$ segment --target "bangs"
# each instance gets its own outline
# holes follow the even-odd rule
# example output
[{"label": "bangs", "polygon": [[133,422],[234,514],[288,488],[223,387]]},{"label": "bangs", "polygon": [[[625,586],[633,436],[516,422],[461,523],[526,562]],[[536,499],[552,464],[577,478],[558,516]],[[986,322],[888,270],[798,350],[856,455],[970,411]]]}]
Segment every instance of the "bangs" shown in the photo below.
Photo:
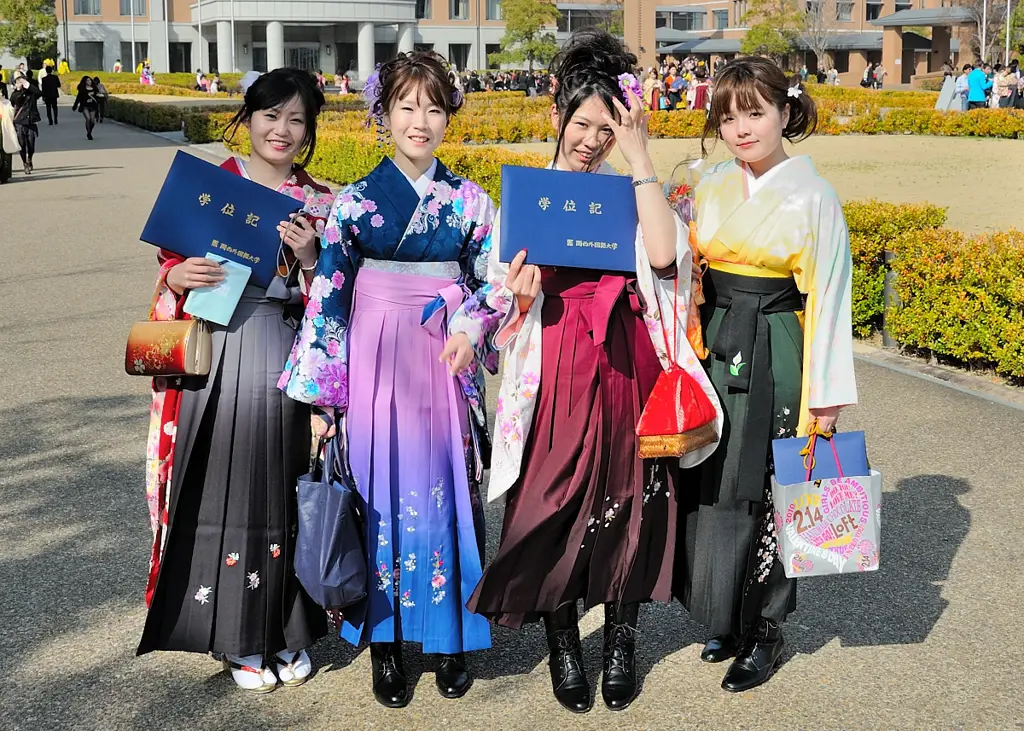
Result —
[{"label": "bangs", "polygon": [[771,105],[773,96],[771,88],[752,74],[742,72],[724,75],[715,86],[711,102],[710,116],[716,125],[720,124],[724,117],[731,113],[734,107],[741,112],[751,113],[762,109],[765,104]]},{"label": "bangs", "polygon": [[416,66],[408,68],[406,73],[400,75],[397,79],[392,104],[396,103],[404,99],[409,92],[413,91],[417,92],[417,100],[421,105],[425,96],[427,101],[443,110],[447,116],[451,115],[450,99],[446,98],[446,89],[437,75],[426,72]]}]

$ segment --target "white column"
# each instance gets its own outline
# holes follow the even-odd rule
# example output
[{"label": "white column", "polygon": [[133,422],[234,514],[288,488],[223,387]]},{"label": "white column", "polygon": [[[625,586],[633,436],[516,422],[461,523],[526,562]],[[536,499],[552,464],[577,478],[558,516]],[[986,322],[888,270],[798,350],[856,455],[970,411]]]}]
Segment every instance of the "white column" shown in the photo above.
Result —
[{"label": "white column", "polygon": [[220,20],[216,22],[217,30],[217,58],[218,70],[222,73],[229,73],[232,69],[232,25],[230,21]]},{"label": "white column", "polygon": [[361,22],[358,27],[358,70],[359,78],[365,81],[373,71],[375,64],[375,47],[374,24],[369,22]]},{"label": "white column", "polygon": [[412,53],[415,46],[415,24],[409,23],[398,24],[398,52]]},{"label": "white column", "polygon": [[284,31],[283,23],[279,21],[268,21],[266,30],[268,72],[285,66]]}]

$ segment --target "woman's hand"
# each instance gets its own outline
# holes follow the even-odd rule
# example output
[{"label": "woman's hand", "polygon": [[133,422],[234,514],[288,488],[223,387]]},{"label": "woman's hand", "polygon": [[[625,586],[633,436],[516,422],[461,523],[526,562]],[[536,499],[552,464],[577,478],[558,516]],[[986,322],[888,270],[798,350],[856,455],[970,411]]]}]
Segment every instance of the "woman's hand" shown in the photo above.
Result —
[{"label": "woman's hand", "polygon": [[605,121],[611,129],[620,151],[634,173],[638,173],[637,167],[642,167],[644,171],[643,177],[647,177],[647,168],[651,166],[647,147],[649,135],[648,126],[649,116],[645,111],[642,101],[632,90],[627,90],[630,106],[629,110],[616,98],[612,100],[619,115],[619,123],[608,112],[602,112]]},{"label": "woman's hand", "polygon": [[337,410],[329,407],[314,407],[311,416],[311,429],[314,435],[318,438],[331,438],[335,436],[337,432]]},{"label": "woman's hand", "polygon": [[300,214],[293,214],[288,221],[282,221],[278,227],[278,231],[283,241],[293,252],[302,267],[308,269],[316,264],[318,253],[316,249],[316,230],[306,217]]},{"label": "woman's hand", "polygon": [[167,272],[166,281],[169,288],[179,295],[183,294],[187,290],[213,286],[224,280],[225,275],[222,267],[213,260],[203,257],[191,257],[176,265]]},{"label": "woman's hand", "polygon": [[517,298],[520,312],[524,313],[528,311],[541,290],[541,272],[538,266],[524,264],[528,251],[524,249],[517,254],[510,264],[505,283],[505,287],[511,291]]},{"label": "woman's hand", "polygon": [[475,354],[471,343],[467,335],[463,333],[457,333],[449,337],[438,360],[443,363],[448,361],[450,374],[454,376],[468,367],[472,361]]},{"label": "woman's hand", "polygon": [[836,406],[827,408],[813,409],[809,409],[812,420],[817,420],[818,434],[827,435],[833,433],[835,429],[841,407]]}]

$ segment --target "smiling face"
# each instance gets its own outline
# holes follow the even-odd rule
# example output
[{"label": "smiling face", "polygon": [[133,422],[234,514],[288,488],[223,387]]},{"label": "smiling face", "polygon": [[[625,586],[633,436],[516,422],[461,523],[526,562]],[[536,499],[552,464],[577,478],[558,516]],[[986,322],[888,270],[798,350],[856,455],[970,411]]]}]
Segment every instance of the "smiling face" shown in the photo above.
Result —
[{"label": "smiling face", "polygon": [[444,109],[430,99],[420,86],[412,86],[394,102],[384,118],[385,125],[391,132],[396,148],[396,152],[414,163],[423,162],[433,157],[434,153],[443,140],[448,120]]},{"label": "smiling face", "polygon": [[[608,109],[600,97],[595,94],[583,101],[568,120],[558,153],[558,167],[563,170],[581,172],[596,170],[610,154],[615,142],[611,128],[607,124],[602,115],[608,113]],[[561,116],[556,107],[552,105],[551,120],[556,131],[561,130]]]},{"label": "smiling face", "polygon": [[247,125],[250,131],[253,153],[273,165],[290,164],[297,155],[302,147],[307,124],[305,111],[300,97],[296,95],[280,106],[255,111]]},{"label": "smiling face", "polygon": [[756,163],[776,155],[782,146],[782,134],[789,121],[789,106],[782,111],[758,95],[759,106],[751,110],[743,110],[734,102],[731,109],[723,115],[720,121],[720,135],[732,154],[743,162]]}]

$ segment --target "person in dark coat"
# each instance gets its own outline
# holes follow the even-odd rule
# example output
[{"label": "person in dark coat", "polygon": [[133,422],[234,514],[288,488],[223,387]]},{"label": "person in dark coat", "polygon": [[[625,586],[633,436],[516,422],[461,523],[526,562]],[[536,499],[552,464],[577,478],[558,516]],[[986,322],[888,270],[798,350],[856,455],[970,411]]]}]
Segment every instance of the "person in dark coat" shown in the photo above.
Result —
[{"label": "person in dark coat", "polygon": [[96,92],[98,117],[98,122],[103,124],[106,114],[107,101],[109,94],[101,80],[98,76],[93,78],[93,85]]},{"label": "person in dark coat", "polygon": [[58,123],[58,110],[57,103],[61,82],[59,77],[52,66],[47,66],[45,70],[45,74],[40,81],[41,91],[45,106],[49,125],[53,125]]},{"label": "person in dark coat", "polygon": [[14,123],[21,149],[20,153],[25,173],[30,175],[33,170],[33,161],[36,140],[38,135],[38,124],[41,120],[37,103],[41,93],[39,89],[30,76],[22,76],[17,79],[10,100],[15,109],[14,118]]},{"label": "person in dark coat", "polygon": [[73,107],[73,111],[81,111],[85,118],[85,122],[87,134],[87,139],[94,140],[92,133],[96,123],[99,106],[96,90],[93,79],[87,76],[81,80],[77,90],[77,97]]}]

